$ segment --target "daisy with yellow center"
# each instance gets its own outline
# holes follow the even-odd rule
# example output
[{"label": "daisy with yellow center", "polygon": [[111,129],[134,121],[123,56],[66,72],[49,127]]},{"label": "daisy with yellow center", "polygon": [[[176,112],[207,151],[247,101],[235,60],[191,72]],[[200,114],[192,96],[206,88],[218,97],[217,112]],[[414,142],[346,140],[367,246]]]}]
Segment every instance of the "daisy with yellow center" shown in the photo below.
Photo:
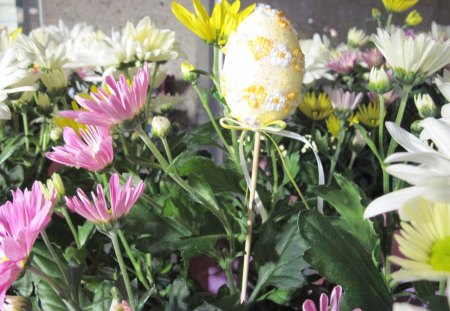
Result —
[{"label": "daisy with yellow center", "polygon": [[357,113],[356,112],[356,117],[358,121],[369,127],[373,127],[374,128],[379,126],[380,118],[380,106],[378,102],[372,102],[368,104],[360,106]]},{"label": "daisy with yellow center", "polygon": [[417,4],[419,0],[382,0],[383,4],[387,11],[396,13],[400,13],[405,11]]},{"label": "daisy with yellow center", "polygon": [[399,248],[404,257],[402,258],[395,256],[391,257],[392,262],[400,266],[401,270],[392,274],[393,280],[406,282],[420,280],[439,281],[448,279],[450,276],[450,225],[450,204],[432,202],[421,198],[417,198],[407,203],[400,211],[401,225],[402,227],[400,235],[396,235],[396,239],[399,244]]},{"label": "daisy with yellow center", "polygon": [[185,26],[207,43],[211,45],[215,45],[222,47],[226,44],[230,34],[254,9],[256,5],[251,5],[239,13],[240,1],[236,0],[231,4],[226,0],[222,0],[220,3],[216,4],[210,17],[201,0],[194,0],[193,3],[195,15],[180,4],[174,1],[172,3],[172,10],[177,19]]},{"label": "daisy with yellow center", "polygon": [[332,113],[333,109],[329,96],[325,93],[320,93],[317,97],[314,92],[309,92],[304,95],[303,101],[299,104],[299,109],[309,118],[316,121],[322,120],[329,116]]},{"label": "daisy with yellow center", "polygon": [[338,138],[339,134],[341,130],[341,124],[340,120],[337,116],[333,114],[328,117],[326,121],[326,125],[328,130],[334,138]]}]

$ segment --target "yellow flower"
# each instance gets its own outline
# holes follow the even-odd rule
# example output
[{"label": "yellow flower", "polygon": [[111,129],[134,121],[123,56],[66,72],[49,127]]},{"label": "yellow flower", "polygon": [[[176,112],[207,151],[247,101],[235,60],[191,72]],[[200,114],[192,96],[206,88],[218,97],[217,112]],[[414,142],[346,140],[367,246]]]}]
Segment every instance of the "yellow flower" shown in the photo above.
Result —
[{"label": "yellow flower", "polygon": [[422,18],[421,14],[416,10],[412,10],[407,16],[405,20],[405,24],[408,26],[412,27],[417,25],[421,23],[423,19]]},{"label": "yellow flower", "polygon": [[341,130],[340,120],[337,116],[333,114],[328,117],[326,121],[326,125],[328,130],[331,134],[333,137],[338,138],[340,130]]},{"label": "yellow flower", "polygon": [[396,13],[400,13],[405,11],[417,4],[419,0],[382,0],[383,4],[387,11]]},{"label": "yellow flower", "polygon": [[391,258],[392,262],[400,266],[401,270],[392,274],[393,280],[402,281],[412,281],[421,280],[438,281],[445,280],[450,277],[450,225],[450,204],[431,202],[422,198],[417,198],[409,202],[400,210],[401,226],[401,232],[396,237],[401,252],[405,258],[393,256]]},{"label": "yellow flower", "polygon": [[[69,118],[61,117],[54,117],[53,120],[56,125],[57,126],[62,129],[65,127],[69,127],[73,129],[79,134],[79,130],[81,129],[85,130],[87,128],[86,125],[78,123],[74,120]],[[72,101],[71,104],[73,110],[78,110],[80,109],[78,105],[77,105],[75,101]],[[85,96],[89,97],[89,95],[87,94],[78,94],[78,96]]]},{"label": "yellow flower", "polygon": [[231,4],[226,0],[222,0],[220,3],[216,4],[210,17],[207,10],[199,0],[193,0],[193,4],[195,11],[195,15],[180,4],[174,1],[172,3],[172,10],[177,19],[189,29],[206,42],[206,43],[223,47],[226,43],[230,34],[254,9],[256,5],[252,5],[240,12],[240,0],[236,0]]},{"label": "yellow flower", "polygon": [[303,101],[300,103],[299,108],[305,115],[311,119],[316,121],[325,119],[327,117],[332,113],[333,109],[330,98],[327,93],[320,93],[318,97],[314,92],[309,92],[304,95]]},{"label": "yellow flower", "polygon": [[378,102],[374,103],[372,102],[368,104],[360,106],[357,113],[356,112],[356,117],[358,121],[369,127],[378,127],[379,125],[380,106]]}]

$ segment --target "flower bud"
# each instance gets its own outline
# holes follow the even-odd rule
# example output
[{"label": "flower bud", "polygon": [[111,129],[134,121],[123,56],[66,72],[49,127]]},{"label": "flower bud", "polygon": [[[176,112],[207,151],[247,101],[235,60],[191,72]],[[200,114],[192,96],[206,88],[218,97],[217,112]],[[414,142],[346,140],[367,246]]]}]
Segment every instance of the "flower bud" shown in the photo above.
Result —
[{"label": "flower bud", "polygon": [[58,197],[63,197],[65,194],[65,188],[61,178],[59,174],[55,173],[53,173],[50,179],[48,179],[46,183],[49,190],[51,189],[55,189],[56,192]]},{"label": "flower bud", "polygon": [[161,116],[155,116],[152,121],[152,125],[151,132],[153,137],[160,138],[165,138],[170,134],[171,130],[171,124],[170,120],[165,117]]},{"label": "flower bud", "polygon": [[437,111],[436,106],[433,100],[429,94],[419,94],[415,96],[414,97],[414,101],[419,113],[419,116],[423,119],[424,119],[428,117],[433,117],[436,115]]},{"label": "flower bud", "polygon": [[366,34],[363,30],[358,29],[354,27],[349,30],[347,37],[347,40],[349,45],[356,48],[362,46],[367,43],[368,39],[368,38]]},{"label": "flower bud", "polygon": [[355,131],[355,133],[352,139],[351,144],[351,150],[356,153],[359,153],[366,145],[367,144],[364,138],[360,132],[359,131]]},{"label": "flower bud", "polygon": [[383,68],[378,69],[375,67],[373,67],[369,75],[369,82],[368,86],[369,90],[375,92],[379,94],[383,94],[390,90],[390,81],[388,76]]},{"label": "flower bud", "polygon": [[41,80],[47,89],[50,95],[56,97],[65,95],[67,88],[67,80],[63,70],[59,69],[52,69],[48,70],[41,70],[40,75]]},{"label": "flower bud", "polygon": [[197,80],[199,76],[199,74],[193,70],[197,69],[193,66],[193,65],[186,61],[184,61],[181,65],[181,71],[183,79],[188,82],[192,83],[196,83]]},{"label": "flower bud", "polygon": [[128,303],[127,301],[123,300],[119,303],[117,303],[113,305],[111,305],[110,311],[132,311],[131,307]]},{"label": "flower bud", "polygon": [[40,109],[41,111],[45,112],[49,112],[51,108],[51,104],[50,99],[47,93],[39,92],[37,92],[37,96],[36,97],[37,101],[37,105]]},{"label": "flower bud", "polygon": [[62,134],[62,129],[59,127],[55,127],[51,129],[50,134],[50,139],[54,142],[58,141]]},{"label": "flower bud", "polygon": [[421,14],[416,10],[412,10],[407,16],[405,20],[405,24],[410,27],[416,26],[417,25],[421,23],[423,19],[422,18]]},{"label": "flower bud", "polygon": [[5,302],[3,306],[2,310],[7,311],[32,311],[32,306],[31,301],[27,298],[19,296],[6,296],[5,298]]},{"label": "flower bud", "polygon": [[421,124],[421,120],[417,120],[412,123],[410,129],[411,127],[411,133],[414,135],[419,136],[421,133],[423,129],[422,125]]},{"label": "flower bud", "polygon": [[372,8],[372,17],[377,20],[378,19],[382,18],[381,17],[381,12],[376,8]]}]

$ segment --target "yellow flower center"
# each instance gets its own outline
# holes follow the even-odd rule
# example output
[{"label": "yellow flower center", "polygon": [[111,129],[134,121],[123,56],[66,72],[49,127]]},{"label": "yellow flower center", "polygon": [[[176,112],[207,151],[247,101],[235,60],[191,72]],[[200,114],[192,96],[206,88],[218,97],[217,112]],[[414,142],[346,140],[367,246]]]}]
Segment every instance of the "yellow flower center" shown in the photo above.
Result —
[{"label": "yellow flower center", "polygon": [[450,237],[445,237],[445,238],[434,243],[432,247],[431,252],[429,263],[433,268],[434,270],[439,271],[445,271],[450,272]]}]

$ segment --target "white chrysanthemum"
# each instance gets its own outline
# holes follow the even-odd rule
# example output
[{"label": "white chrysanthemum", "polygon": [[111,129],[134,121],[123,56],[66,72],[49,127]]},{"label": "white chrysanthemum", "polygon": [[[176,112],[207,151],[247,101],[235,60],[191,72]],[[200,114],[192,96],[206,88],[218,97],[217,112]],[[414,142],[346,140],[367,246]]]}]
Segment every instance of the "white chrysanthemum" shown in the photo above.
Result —
[{"label": "white chrysanthemum", "polygon": [[326,36],[321,37],[319,34],[315,34],[312,39],[300,40],[300,45],[305,58],[305,70],[303,82],[305,84],[310,84],[317,80],[324,78],[330,80],[334,80],[333,75],[330,74],[327,65],[331,57],[329,47],[330,49],[330,42]]},{"label": "white chrysanthemum", "polygon": [[367,43],[368,39],[369,39],[365,32],[362,30],[355,28],[357,27],[352,27],[349,31],[347,35],[347,41],[350,46],[358,47],[362,46]]},{"label": "white chrysanthemum", "polygon": [[[386,159],[386,163],[402,163],[391,165],[385,170],[390,174],[408,183],[412,186],[387,194],[376,199],[370,203],[365,212],[364,217],[367,218],[388,212],[400,209],[406,202],[416,197],[421,196],[433,201],[450,202],[450,127],[444,120],[438,120],[434,118],[428,118],[419,123],[423,128],[420,139],[391,122],[386,122],[386,126],[391,135],[406,151],[393,154]],[[430,139],[437,150],[430,146],[426,141]],[[416,164],[403,164],[407,162]],[[445,113],[443,115],[445,119]]]},{"label": "white chrysanthemum", "polygon": [[397,28],[390,34],[386,31],[382,29],[378,29],[378,33],[373,37],[373,41],[386,59],[389,64],[393,67],[396,77],[407,83],[414,84],[434,73],[450,63],[450,41],[445,42],[433,39],[430,35],[423,33],[419,34],[415,38],[411,37],[407,37],[402,29]]},{"label": "white chrysanthemum", "polygon": [[172,60],[178,57],[178,46],[175,40],[175,32],[167,29],[158,29],[148,16],[142,19],[135,27],[132,23],[128,22],[121,32],[113,32],[111,40],[111,44],[114,48],[117,58],[120,63],[129,63],[137,60],[141,61],[162,62]]},{"label": "white chrysanthemum", "polygon": [[16,41],[16,45],[20,54],[22,59],[29,59],[34,64],[42,68],[51,69],[60,69],[69,62],[67,48],[64,42],[60,42],[61,38],[53,33],[48,32],[46,28],[39,28],[32,31],[29,36],[21,34],[18,35]]},{"label": "white chrysanthemum", "polygon": [[66,42],[66,45],[69,52],[68,57],[71,62],[64,67],[107,67],[119,65],[120,63],[117,58],[109,40],[102,32],[92,32],[90,33],[86,33],[82,36],[77,38],[77,39]]},{"label": "white chrysanthemum", "polygon": [[421,280],[436,281],[447,280],[450,276],[450,243],[450,204],[433,202],[420,198],[418,198],[406,203],[401,210],[401,229],[400,234],[395,236],[398,243],[400,252],[405,256],[403,258],[391,255],[391,261],[402,268],[391,275],[395,281],[417,281]]},{"label": "white chrysanthemum", "polygon": [[444,70],[443,76],[437,76],[434,82],[437,86],[442,94],[446,99],[446,100],[450,102],[450,71],[448,70]]},{"label": "white chrysanthemum", "polygon": [[439,40],[446,40],[450,39],[450,25],[440,25],[433,21],[431,25],[431,33],[433,38]]}]

